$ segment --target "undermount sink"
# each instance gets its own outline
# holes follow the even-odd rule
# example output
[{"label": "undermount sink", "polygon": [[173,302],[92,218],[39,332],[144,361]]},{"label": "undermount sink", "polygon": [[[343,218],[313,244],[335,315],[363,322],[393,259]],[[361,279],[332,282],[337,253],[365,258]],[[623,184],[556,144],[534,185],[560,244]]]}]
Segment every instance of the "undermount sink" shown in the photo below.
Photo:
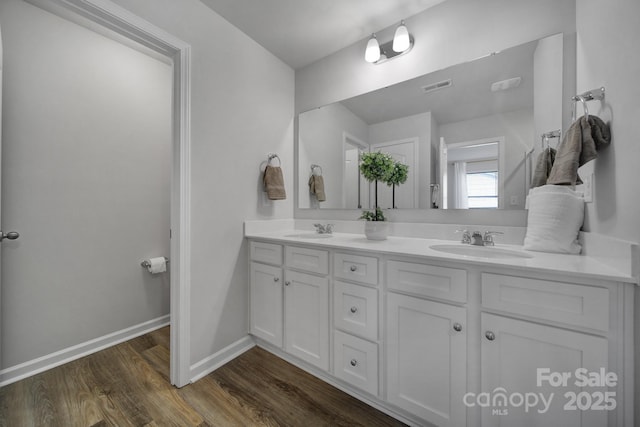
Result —
[{"label": "undermount sink", "polygon": [[532,258],[532,255],[519,251],[489,246],[477,246],[462,244],[440,244],[436,245],[431,245],[430,248],[437,251],[458,255],[485,258],[499,259],[518,258]]},{"label": "undermount sink", "polygon": [[323,234],[310,232],[308,233],[299,233],[287,235],[286,237],[302,238],[307,239],[323,239],[332,237],[332,234]]}]

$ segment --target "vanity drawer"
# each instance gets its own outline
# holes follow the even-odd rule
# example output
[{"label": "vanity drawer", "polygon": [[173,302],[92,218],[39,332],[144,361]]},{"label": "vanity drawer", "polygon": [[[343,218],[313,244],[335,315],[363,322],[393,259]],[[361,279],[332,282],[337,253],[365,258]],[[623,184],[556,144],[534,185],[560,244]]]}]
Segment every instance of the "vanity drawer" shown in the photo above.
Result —
[{"label": "vanity drawer", "polygon": [[378,291],[374,288],[336,281],[334,285],[334,321],[335,327],[371,340],[377,340],[378,336]]},{"label": "vanity drawer", "polygon": [[378,395],[378,348],[377,344],[367,341],[339,331],[334,331],[334,375],[339,378],[373,395]]},{"label": "vanity drawer", "polygon": [[283,250],[281,245],[261,242],[251,241],[250,244],[250,256],[251,260],[276,265],[281,265],[283,261]]},{"label": "vanity drawer", "polygon": [[334,258],[334,273],[336,277],[373,285],[377,285],[378,281],[378,259],[374,257],[361,256],[343,253],[335,253]]},{"label": "vanity drawer", "polygon": [[467,274],[466,270],[443,267],[417,263],[397,261],[388,261],[387,265],[388,273],[388,285],[389,289],[402,291],[423,296],[439,298],[457,302],[467,302]]},{"label": "vanity drawer", "polygon": [[298,247],[286,246],[285,249],[285,258],[286,266],[291,268],[319,274],[328,274],[329,269],[328,262],[328,251]]},{"label": "vanity drawer", "polygon": [[483,307],[535,318],[589,328],[606,332],[609,330],[609,289],[562,282],[486,273],[482,273],[482,303]]}]

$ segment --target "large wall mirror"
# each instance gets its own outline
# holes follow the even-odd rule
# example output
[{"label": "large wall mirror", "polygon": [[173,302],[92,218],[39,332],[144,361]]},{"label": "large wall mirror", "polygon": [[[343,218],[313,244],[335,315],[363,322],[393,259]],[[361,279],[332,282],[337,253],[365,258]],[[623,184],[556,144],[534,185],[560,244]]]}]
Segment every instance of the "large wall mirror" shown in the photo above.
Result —
[{"label": "large wall mirror", "polygon": [[[363,179],[358,170],[359,158],[363,152],[382,151],[391,154],[395,159],[410,166],[406,183],[394,188],[378,183],[378,203],[384,209],[523,209],[530,182],[532,165],[541,142],[540,134],[562,128],[563,34],[558,34],[527,43],[349,99],[299,114],[298,124],[298,207],[302,209],[350,209],[371,208],[373,186]],[[309,181],[312,174],[322,174],[326,200],[319,202],[309,190]]]}]

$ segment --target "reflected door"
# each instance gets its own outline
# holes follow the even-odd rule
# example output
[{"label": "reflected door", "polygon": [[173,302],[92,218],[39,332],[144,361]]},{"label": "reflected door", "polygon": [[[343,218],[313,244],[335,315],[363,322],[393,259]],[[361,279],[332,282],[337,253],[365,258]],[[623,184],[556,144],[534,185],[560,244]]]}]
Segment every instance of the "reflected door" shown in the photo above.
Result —
[{"label": "reflected door", "polygon": [[418,207],[418,197],[416,179],[418,175],[417,167],[418,165],[417,160],[418,156],[417,152],[418,138],[412,139],[371,145],[371,152],[380,151],[391,155],[395,161],[408,165],[408,177],[406,182],[394,188],[382,183],[378,183],[378,204],[382,209],[403,208],[413,209]]}]

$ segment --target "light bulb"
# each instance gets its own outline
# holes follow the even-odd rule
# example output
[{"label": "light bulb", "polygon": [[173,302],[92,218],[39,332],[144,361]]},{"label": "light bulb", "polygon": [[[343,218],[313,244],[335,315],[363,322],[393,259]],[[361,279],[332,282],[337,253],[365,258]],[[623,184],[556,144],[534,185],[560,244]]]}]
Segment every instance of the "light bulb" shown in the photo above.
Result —
[{"label": "light bulb", "polygon": [[367,44],[365,52],[365,60],[368,62],[373,63],[379,60],[380,56],[380,47],[375,35],[373,33]]},{"label": "light bulb", "polygon": [[402,52],[406,50],[410,47],[410,39],[408,30],[403,20],[401,23],[396,29],[393,41],[393,45],[392,47],[395,52]]}]

